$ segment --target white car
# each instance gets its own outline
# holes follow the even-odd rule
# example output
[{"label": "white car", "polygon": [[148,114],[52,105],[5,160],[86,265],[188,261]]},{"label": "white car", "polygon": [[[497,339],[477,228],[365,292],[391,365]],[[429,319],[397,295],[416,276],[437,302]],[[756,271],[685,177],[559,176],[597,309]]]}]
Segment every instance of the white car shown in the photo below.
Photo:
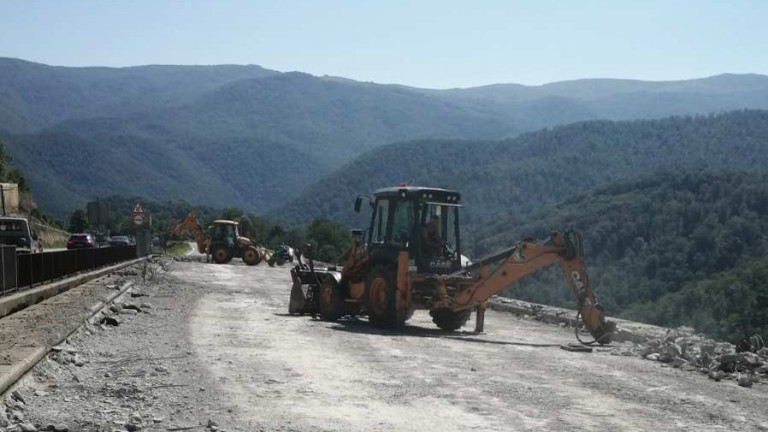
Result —
[{"label": "white car", "polygon": [[27,219],[20,217],[12,217],[4,216],[0,218],[0,243],[8,245],[16,246],[17,252],[24,253],[36,253],[44,251],[40,240],[35,232],[30,230]]}]

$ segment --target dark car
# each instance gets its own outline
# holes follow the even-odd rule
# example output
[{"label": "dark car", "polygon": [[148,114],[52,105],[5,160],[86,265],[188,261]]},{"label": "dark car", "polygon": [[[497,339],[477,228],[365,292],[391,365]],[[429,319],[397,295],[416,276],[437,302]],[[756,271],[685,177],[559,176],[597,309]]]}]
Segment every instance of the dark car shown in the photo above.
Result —
[{"label": "dark car", "polygon": [[126,236],[112,236],[109,242],[109,245],[113,247],[125,246],[129,246],[132,244],[131,243],[130,239]]},{"label": "dark car", "polygon": [[95,238],[92,234],[84,233],[79,233],[71,235],[67,243],[67,249],[99,248],[99,245]]}]

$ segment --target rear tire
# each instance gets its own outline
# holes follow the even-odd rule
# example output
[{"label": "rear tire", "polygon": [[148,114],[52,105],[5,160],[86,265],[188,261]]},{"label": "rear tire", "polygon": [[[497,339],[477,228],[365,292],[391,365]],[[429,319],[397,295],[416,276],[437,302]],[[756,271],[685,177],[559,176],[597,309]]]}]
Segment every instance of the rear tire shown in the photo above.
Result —
[{"label": "rear tire", "polygon": [[231,261],[232,257],[232,254],[228,247],[224,245],[219,245],[214,247],[211,254],[214,262],[218,264],[225,264]]},{"label": "rear tire", "polygon": [[434,323],[441,329],[445,331],[454,331],[464,326],[470,317],[471,313],[471,310],[458,311],[454,311],[450,309],[442,308],[429,311]]},{"label": "rear tire", "polygon": [[396,307],[396,280],[394,271],[384,266],[376,266],[368,276],[366,283],[365,299],[370,323],[378,327],[391,328],[398,328],[403,327],[406,320],[409,316],[408,309],[404,308],[399,310]]},{"label": "rear tire", "polygon": [[254,266],[260,264],[261,258],[259,251],[253,246],[248,246],[242,250],[242,259],[244,263],[250,266]]},{"label": "rear tire", "polygon": [[344,301],[338,282],[331,276],[327,276],[320,287],[319,306],[321,316],[324,320],[331,321],[336,321],[345,314]]}]

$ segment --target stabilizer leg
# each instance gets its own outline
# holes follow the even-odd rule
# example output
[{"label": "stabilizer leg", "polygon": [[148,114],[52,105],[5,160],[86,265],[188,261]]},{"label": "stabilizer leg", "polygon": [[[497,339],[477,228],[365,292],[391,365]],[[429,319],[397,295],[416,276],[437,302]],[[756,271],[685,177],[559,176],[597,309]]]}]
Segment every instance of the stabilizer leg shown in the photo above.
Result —
[{"label": "stabilizer leg", "polygon": [[482,333],[484,330],[484,316],[487,304],[483,303],[476,308],[475,327],[475,333]]}]

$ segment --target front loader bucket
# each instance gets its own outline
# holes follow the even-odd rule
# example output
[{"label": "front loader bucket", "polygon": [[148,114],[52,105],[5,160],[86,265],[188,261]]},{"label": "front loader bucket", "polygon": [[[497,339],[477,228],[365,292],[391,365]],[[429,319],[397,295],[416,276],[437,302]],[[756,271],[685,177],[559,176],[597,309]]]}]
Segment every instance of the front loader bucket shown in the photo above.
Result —
[{"label": "front loader bucket", "polygon": [[310,314],[315,315],[318,311],[317,301],[319,297],[319,290],[318,279],[314,271],[302,269],[297,266],[291,269],[291,274],[293,283],[290,295],[289,308],[289,314]]},{"label": "front loader bucket", "polygon": [[289,314],[301,314],[305,313],[305,307],[306,303],[305,294],[300,282],[294,281],[291,291],[290,295],[289,308]]}]

